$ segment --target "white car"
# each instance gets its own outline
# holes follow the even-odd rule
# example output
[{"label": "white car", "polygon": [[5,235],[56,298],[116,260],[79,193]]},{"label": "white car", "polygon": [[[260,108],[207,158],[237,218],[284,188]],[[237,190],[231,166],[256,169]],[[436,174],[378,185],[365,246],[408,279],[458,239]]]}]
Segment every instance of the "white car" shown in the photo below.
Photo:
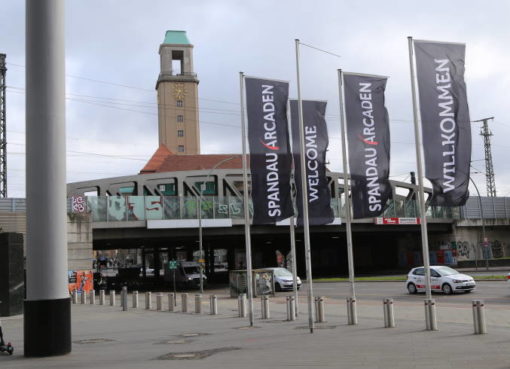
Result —
[{"label": "white car", "polygon": [[[294,289],[293,288],[293,275],[288,269],[281,267],[271,267],[269,268],[263,268],[265,269],[272,270],[274,274],[275,286],[276,291],[290,290]],[[297,288],[299,289],[302,283],[298,275],[297,278]]]},{"label": "white car", "polygon": [[[474,290],[476,286],[474,279],[470,276],[461,273],[447,266],[430,266],[431,280],[431,291],[436,292],[442,292],[447,295],[458,292],[463,292],[468,293]],[[418,267],[411,270],[408,275],[406,283],[406,287],[409,293],[412,294],[425,291],[425,276],[424,267]]]}]

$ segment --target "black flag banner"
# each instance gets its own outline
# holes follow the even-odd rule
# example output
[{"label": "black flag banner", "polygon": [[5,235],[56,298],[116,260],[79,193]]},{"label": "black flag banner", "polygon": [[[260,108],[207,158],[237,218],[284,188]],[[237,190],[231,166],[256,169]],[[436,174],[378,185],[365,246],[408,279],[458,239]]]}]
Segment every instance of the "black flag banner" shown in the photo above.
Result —
[{"label": "black flag banner", "polygon": [[471,146],[471,130],[464,75],[465,45],[461,44],[420,41],[415,40],[414,44],[422,130],[425,167],[425,175],[433,185],[432,205],[449,206],[463,206],[469,197],[468,189],[470,174]]},{"label": "black flag banner", "polygon": [[[326,101],[314,101],[302,100],[305,146],[305,153],[307,185],[307,193],[310,225],[324,225],[332,222],[334,218],[333,212],[331,208],[331,195],[326,174],[326,152],[328,147],[329,141],[325,117],[326,105]],[[292,141],[295,169],[295,180],[297,192],[298,225],[303,225],[303,220],[302,210],[303,204],[301,178],[300,142],[299,129],[298,100],[290,100],[292,136]]]},{"label": "black flag banner", "polygon": [[383,77],[358,74],[344,73],[344,85],[345,107],[351,188],[354,219],[375,217],[383,213],[388,199],[391,197],[392,192],[389,180],[390,143],[390,136],[388,118],[388,114],[384,104],[386,100],[384,96],[387,78]]},{"label": "black flag banner", "polygon": [[250,164],[252,188],[251,193],[254,211],[253,224],[274,224],[279,221],[290,217],[294,214],[290,189],[291,167],[292,159],[290,151],[287,116],[287,107],[289,84],[287,82],[246,77],[246,94],[248,133],[248,137],[250,152]]}]

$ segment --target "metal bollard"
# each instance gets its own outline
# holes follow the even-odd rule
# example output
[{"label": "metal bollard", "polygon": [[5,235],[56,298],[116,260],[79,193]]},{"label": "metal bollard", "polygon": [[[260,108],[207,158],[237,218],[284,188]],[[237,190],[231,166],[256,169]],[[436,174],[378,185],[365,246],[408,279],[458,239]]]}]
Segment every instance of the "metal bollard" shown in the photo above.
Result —
[{"label": "metal bollard", "polygon": [[95,291],[93,288],[89,293],[89,300],[90,304],[95,305]]},{"label": "metal bollard", "polygon": [[324,297],[316,297],[315,300],[315,305],[316,321],[317,323],[321,323],[325,322],[324,302]]},{"label": "metal bollard", "polygon": [[268,319],[270,318],[269,305],[269,298],[267,295],[263,295],[262,297],[261,295],[261,319]]},{"label": "metal bollard", "polygon": [[484,301],[480,300],[473,300],[472,302],[473,312],[474,330],[474,334],[486,334],[487,332],[485,314],[485,306]]},{"label": "metal bollard", "polygon": [[152,307],[152,299],[151,292],[146,292],[145,295],[145,309],[150,310]]},{"label": "metal bollard", "polygon": [[156,297],[157,309],[157,311],[162,311],[163,309],[163,294],[159,293]]},{"label": "metal bollard", "polygon": [[181,311],[183,312],[187,312],[188,310],[187,301],[188,295],[187,293],[183,293],[182,295],[181,293]]},{"label": "metal bollard", "polygon": [[347,311],[348,325],[356,325],[358,324],[357,311],[356,299],[352,297],[348,297],[346,301],[347,301]]},{"label": "metal bollard", "polygon": [[288,296],[286,297],[287,305],[287,321],[293,321],[296,319],[296,315],[295,308],[296,308],[295,301],[295,296]]},{"label": "metal bollard", "polygon": [[77,304],[78,300],[78,294],[76,288],[74,291],[73,289],[72,296],[72,300],[73,304]]},{"label": "metal bollard", "polygon": [[384,298],[383,301],[384,324],[385,329],[386,328],[394,328],[395,326],[394,309],[393,299],[391,298]]},{"label": "metal bollard", "polygon": [[246,294],[240,294],[238,297],[238,309],[239,317],[245,317],[247,316],[246,301]]},{"label": "metal bollard", "polygon": [[115,306],[115,290],[111,290],[110,293],[110,306]]},{"label": "metal bollard", "polygon": [[83,289],[80,298],[81,296],[81,304],[86,304],[87,300],[86,290],[85,292]]},{"label": "metal bollard", "polygon": [[168,309],[171,313],[172,312],[174,311],[175,301],[175,294],[173,293],[168,293]]},{"label": "metal bollard", "polygon": [[437,320],[436,307],[435,300],[433,299],[425,299],[424,301],[425,307],[426,329],[427,330],[432,331],[436,331],[438,330],[437,325]]},{"label": "metal bollard", "polygon": [[211,295],[210,298],[210,315],[216,315],[218,314],[217,305],[217,296],[215,295]]},{"label": "metal bollard", "polygon": [[128,295],[127,286],[123,286],[121,292],[121,306],[123,311],[127,311],[128,309]]},{"label": "metal bollard", "polygon": [[132,307],[134,308],[138,308],[138,295],[139,295],[138,291],[133,291],[132,298]]},{"label": "metal bollard", "polygon": [[198,294],[196,294],[195,297],[195,313],[197,314],[201,314],[202,310],[202,295]]},{"label": "metal bollard", "polygon": [[100,305],[105,305],[105,290],[100,290],[100,302],[99,300]]}]

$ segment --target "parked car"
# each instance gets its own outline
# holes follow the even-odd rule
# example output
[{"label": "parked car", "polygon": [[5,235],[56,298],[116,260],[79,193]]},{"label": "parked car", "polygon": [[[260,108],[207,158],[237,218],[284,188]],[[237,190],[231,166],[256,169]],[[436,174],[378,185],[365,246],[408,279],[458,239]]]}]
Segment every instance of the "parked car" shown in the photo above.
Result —
[{"label": "parked car", "polygon": [[[272,270],[274,275],[275,283],[275,289],[278,291],[289,290],[293,290],[293,275],[288,269],[281,267],[271,267],[269,268],[263,268],[265,269]],[[297,278],[297,288],[299,289],[302,283],[298,275]]]},{"label": "parked car", "polygon": [[[460,273],[454,269],[446,266],[430,266],[431,280],[431,291],[436,292],[442,292],[447,295],[454,293],[461,292],[468,293],[474,290],[476,286],[474,279],[471,276]],[[409,293],[412,294],[425,291],[425,274],[424,267],[415,267],[409,272],[406,283],[406,287]]]},{"label": "parked car", "polygon": [[[201,267],[199,263],[195,261],[179,261],[176,269],[171,270],[167,267],[165,267],[164,272],[164,280],[169,283],[169,286],[172,286],[174,282],[174,275],[175,279],[176,287],[182,289],[198,289],[200,286],[200,269]],[[207,277],[204,273],[202,275],[203,286],[205,287],[207,283]]]}]

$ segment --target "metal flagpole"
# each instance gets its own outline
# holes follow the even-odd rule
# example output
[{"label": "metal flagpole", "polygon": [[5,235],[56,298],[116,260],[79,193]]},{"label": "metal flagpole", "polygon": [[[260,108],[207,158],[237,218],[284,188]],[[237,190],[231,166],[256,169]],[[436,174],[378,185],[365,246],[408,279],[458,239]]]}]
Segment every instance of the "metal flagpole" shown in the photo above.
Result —
[{"label": "metal flagpole", "polygon": [[298,317],[298,300],[297,277],[297,257],[296,253],[295,224],[295,218],[293,215],[290,219],[290,231],[291,251],[292,259],[293,281],[293,286],[295,298],[295,316]]},{"label": "metal flagpole", "polygon": [[344,83],[342,70],[338,69],[339,89],[340,121],[341,130],[343,171],[345,206],[346,231],[347,239],[348,268],[351,293],[351,299],[348,305],[348,322],[351,326],[357,324],[356,297],[355,291],[354,268],[351,221],[351,199],[349,195],[348,176],[347,144],[346,133],[346,121],[344,97]]},{"label": "metal flagpole", "polygon": [[242,137],[242,144],[243,184],[243,200],[245,231],[245,247],[247,270],[247,287],[249,306],[249,316],[250,326],[253,326],[253,311],[252,270],[251,247],[250,221],[249,210],[248,186],[247,171],[247,161],[245,117],[244,86],[244,73],[240,71],[240,91],[241,113]]},{"label": "metal flagpole", "polygon": [[203,294],[203,258],[204,260],[203,253],[203,242],[202,221],[202,191],[200,187],[199,192],[197,207],[198,216],[199,224],[199,254],[200,276],[200,293]]},{"label": "metal flagpole", "polygon": [[310,241],[309,226],[307,182],[304,133],[303,112],[300,87],[299,52],[299,39],[295,39],[296,61],[297,83],[298,106],[299,126],[300,152],[300,160],[302,196],[303,219],[304,233],[306,272],[306,276],[308,284],[308,303],[309,323],[310,333],[314,333],[314,322],[313,318],[314,314],[313,297],[313,290],[312,275]]},{"label": "metal flagpole", "polygon": [[[426,302],[432,300],[431,292],[429,250],[428,243],[427,225],[424,195],[422,157],[422,141],[420,127],[419,111],[420,109],[417,97],[415,68],[414,59],[414,47],[412,37],[408,37],[412,94],[414,127],[415,135],[416,153],[418,177],[418,185],[419,191],[418,196],[419,202],[422,248],[425,276],[426,298],[425,302],[426,307],[431,305]],[[435,318],[432,323],[427,309],[426,314],[427,330],[435,330]]]}]

